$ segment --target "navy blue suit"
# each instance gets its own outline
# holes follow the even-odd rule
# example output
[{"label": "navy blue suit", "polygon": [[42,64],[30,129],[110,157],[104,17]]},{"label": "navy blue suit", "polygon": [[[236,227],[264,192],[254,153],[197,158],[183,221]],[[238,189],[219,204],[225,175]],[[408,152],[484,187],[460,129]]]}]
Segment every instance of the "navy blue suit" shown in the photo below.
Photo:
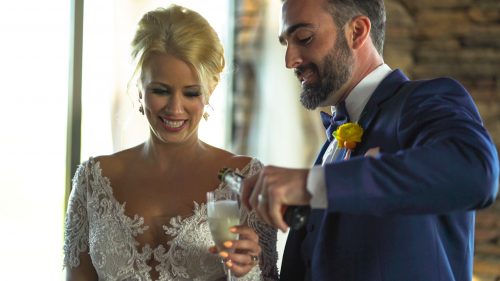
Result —
[{"label": "navy blue suit", "polygon": [[[495,199],[498,188],[499,167],[497,151],[481,120],[471,97],[460,84],[448,77],[425,81],[410,81],[400,70],[395,70],[385,78],[377,88],[362,113],[359,123],[365,130],[362,141],[353,152],[350,160],[325,165],[328,205],[326,210],[313,209],[306,228],[296,231],[290,231],[283,258],[281,280],[390,281],[470,281],[472,275],[475,210],[490,205]],[[377,159],[362,156],[367,150],[379,146],[382,152]],[[321,165],[321,160],[328,144],[327,140],[315,163]]]}]

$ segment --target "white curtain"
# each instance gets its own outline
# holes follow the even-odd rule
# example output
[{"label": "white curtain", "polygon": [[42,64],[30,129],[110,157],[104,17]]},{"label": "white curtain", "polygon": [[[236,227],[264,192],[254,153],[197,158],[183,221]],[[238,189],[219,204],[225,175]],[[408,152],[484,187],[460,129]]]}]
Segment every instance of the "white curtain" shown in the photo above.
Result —
[{"label": "white curtain", "polygon": [[[106,2],[92,1],[85,1],[85,26],[83,72],[82,160],[86,160],[90,156],[109,154],[134,146],[144,141],[148,136],[149,130],[146,118],[139,113],[138,93],[135,80],[129,84],[133,71],[133,67],[130,57],[130,45],[138,22],[144,13],[159,7],[166,7],[174,3],[195,10],[207,18],[217,32],[226,49],[226,61],[231,62],[231,51],[230,38],[231,31],[229,12],[230,0],[207,1],[195,0],[115,0]],[[221,81],[212,96],[210,102],[214,109],[208,121],[201,120],[199,135],[201,139],[216,146],[224,148],[228,146],[228,123],[226,102],[228,97],[227,93],[229,76],[227,72],[221,75]]]},{"label": "white curtain", "polygon": [[325,138],[318,111],[308,111],[302,107],[299,101],[300,85],[292,70],[285,68],[285,47],[280,45],[278,40],[281,5],[281,0],[268,0],[266,4],[265,17],[264,39],[260,57],[257,58],[257,70],[258,98],[250,133],[249,148],[250,154],[257,157],[266,164],[279,165],[289,167],[308,167],[313,163],[314,158]]},{"label": "white curtain", "polygon": [[[257,99],[254,106],[255,107],[249,135],[249,154],[255,156],[265,164],[296,168],[303,168],[311,166],[321,146],[326,138],[320,119],[318,110],[308,112],[299,102],[300,85],[292,70],[285,68],[285,47],[280,45],[278,40],[281,4],[281,0],[268,0],[264,8],[264,31],[262,48],[256,61]],[[278,243],[277,247],[279,256],[278,268],[280,268],[284,248],[286,241],[287,233],[278,232]]]}]

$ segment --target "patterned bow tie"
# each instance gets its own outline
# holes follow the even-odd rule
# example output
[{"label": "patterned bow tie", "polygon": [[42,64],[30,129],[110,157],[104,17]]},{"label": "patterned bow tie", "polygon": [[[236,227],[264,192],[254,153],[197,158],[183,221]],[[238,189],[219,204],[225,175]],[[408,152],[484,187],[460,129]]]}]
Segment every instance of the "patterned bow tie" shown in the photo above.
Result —
[{"label": "patterned bow tie", "polygon": [[322,121],[326,129],[326,133],[327,137],[330,142],[333,141],[333,133],[337,128],[337,127],[346,123],[349,121],[349,117],[345,106],[345,102],[340,102],[335,108],[336,110],[334,115],[332,116],[329,114],[324,112],[320,112]]}]

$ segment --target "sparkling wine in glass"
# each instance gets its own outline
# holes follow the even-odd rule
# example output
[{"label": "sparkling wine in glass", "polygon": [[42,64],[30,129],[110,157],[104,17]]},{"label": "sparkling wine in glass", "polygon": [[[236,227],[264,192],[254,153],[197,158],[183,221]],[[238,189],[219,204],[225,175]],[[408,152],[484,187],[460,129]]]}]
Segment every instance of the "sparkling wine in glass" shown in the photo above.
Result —
[{"label": "sparkling wine in glass", "polygon": [[[240,224],[240,211],[238,194],[233,192],[228,193],[224,192],[216,193],[218,192],[207,192],[207,210],[208,222],[212,237],[219,251],[225,250],[223,243],[226,241],[238,239],[238,234],[232,233],[229,229],[232,227]],[[232,273],[229,268],[225,267],[227,274],[227,279],[228,281],[232,280]]]},{"label": "sparkling wine in glass", "polygon": [[[287,206],[284,210],[283,219],[292,229],[297,230],[301,229],[307,222],[310,212],[311,208],[308,206]],[[244,177],[233,170],[229,168],[223,168],[219,171],[218,176],[219,180],[227,184],[231,189],[234,193],[240,194]]]}]

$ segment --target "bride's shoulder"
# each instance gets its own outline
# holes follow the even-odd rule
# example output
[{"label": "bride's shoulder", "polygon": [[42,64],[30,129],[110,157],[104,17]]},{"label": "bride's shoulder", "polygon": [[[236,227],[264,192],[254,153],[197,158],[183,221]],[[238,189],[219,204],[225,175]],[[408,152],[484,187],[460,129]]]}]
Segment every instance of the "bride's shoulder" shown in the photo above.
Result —
[{"label": "bride's shoulder", "polygon": [[254,158],[248,156],[242,155],[237,155],[233,154],[229,157],[226,159],[228,166],[235,168],[242,169],[249,165],[253,160]]},{"label": "bride's shoulder", "polygon": [[227,151],[220,149],[219,152],[219,157],[217,157],[221,163],[221,166],[231,168],[239,171],[245,173],[251,170],[257,170],[262,167],[262,163],[256,158],[250,156],[242,155],[237,155]]},{"label": "bride's shoulder", "polygon": [[104,175],[113,177],[124,173],[129,164],[137,160],[138,156],[138,150],[137,146],[132,148],[128,149],[117,152],[113,154],[107,155],[101,155],[93,158],[94,165],[98,165],[98,166],[102,171]]}]

